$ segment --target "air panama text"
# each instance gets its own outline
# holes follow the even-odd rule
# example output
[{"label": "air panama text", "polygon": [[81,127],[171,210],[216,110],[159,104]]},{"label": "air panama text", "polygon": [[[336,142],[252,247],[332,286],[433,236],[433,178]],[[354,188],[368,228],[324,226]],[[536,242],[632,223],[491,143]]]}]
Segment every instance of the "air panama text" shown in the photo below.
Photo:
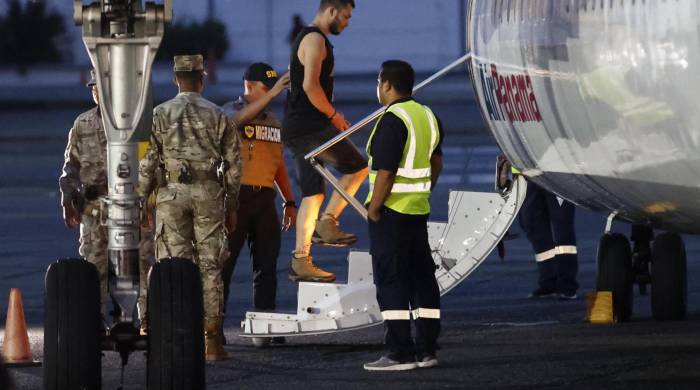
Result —
[{"label": "air panama text", "polygon": [[479,75],[483,87],[485,104],[490,119],[495,121],[522,122],[542,122],[542,118],[533,88],[530,76],[523,74],[499,74],[496,64],[479,64]]}]

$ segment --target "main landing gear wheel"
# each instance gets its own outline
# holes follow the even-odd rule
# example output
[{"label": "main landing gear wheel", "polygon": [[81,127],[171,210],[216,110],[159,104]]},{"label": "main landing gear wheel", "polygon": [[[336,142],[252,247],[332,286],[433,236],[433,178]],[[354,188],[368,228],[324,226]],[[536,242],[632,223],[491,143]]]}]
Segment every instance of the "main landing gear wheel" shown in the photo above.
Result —
[{"label": "main landing gear wheel", "polygon": [[675,233],[663,233],[654,240],[652,250],[651,275],[651,292],[652,314],[654,319],[662,321],[669,320],[681,320],[685,318],[687,307],[687,268],[685,247],[681,236]]},{"label": "main landing gear wheel", "polygon": [[100,290],[97,270],[93,264],[81,259],[62,259],[48,267],[45,279],[44,365],[43,370],[44,390],[71,390],[75,389],[96,390],[101,389],[101,331]]},{"label": "main landing gear wheel", "polygon": [[597,291],[608,291],[612,292],[613,302],[613,311],[615,322],[621,322],[628,321],[632,315],[633,303],[633,280],[632,259],[630,245],[628,240],[624,235],[617,233],[607,233],[601,239],[599,244],[597,258],[598,266]]},{"label": "main landing gear wheel", "polygon": [[148,294],[148,355],[147,364],[148,390],[176,390],[205,389],[205,364],[202,285],[198,268],[191,260],[175,258],[161,260],[154,265],[150,274]]}]

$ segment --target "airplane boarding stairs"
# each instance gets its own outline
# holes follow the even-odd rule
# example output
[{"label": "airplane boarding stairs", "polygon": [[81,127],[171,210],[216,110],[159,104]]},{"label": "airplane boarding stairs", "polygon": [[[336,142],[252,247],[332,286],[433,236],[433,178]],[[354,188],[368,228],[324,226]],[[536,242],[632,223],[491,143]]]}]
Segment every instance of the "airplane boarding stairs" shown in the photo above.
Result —
[{"label": "airplane boarding stairs", "polygon": [[[449,198],[448,222],[428,222],[429,239],[436,265],[436,277],[443,296],[469,276],[485,260],[503,238],[514,221],[525,197],[526,181],[521,177],[514,181],[511,191],[504,194],[477,192],[451,191]],[[351,251],[348,258],[349,268],[347,283],[299,283],[297,313],[248,312],[241,324],[243,337],[266,337],[311,335],[359,329],[380,324],[383,320],[376,298],[376,291],[373,281],[371,257],[367,252]]]}]

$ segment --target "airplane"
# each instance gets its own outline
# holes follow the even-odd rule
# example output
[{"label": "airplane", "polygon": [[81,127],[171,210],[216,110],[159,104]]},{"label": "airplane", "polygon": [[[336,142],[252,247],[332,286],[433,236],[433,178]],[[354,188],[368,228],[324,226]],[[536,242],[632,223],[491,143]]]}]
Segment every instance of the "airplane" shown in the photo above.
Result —
[{"label": "airplane", "polygon": [[[697,151],[700,144],[699,111],[695,106],[696,88],[700,83],[700,44],[697,32],[700,3],[692,0],[660,1],[644,0],[472,0],[469,5],[467,29],[472,81],[487,127],[508,159],[535,183],[580,206],[611,215],[598,249],[598,291],[613,291],[615,316],[620,320],[630,319],[632,307],[632,282],[651,283],[652,314],[658,320],[682,319],[686,312],[687,286],[685,247],[679,233],[700,233],[700,169]],[[609,231],[613,218],[633,223],[635,247],[648,248],[632,254],[627,236]],[[650,250],[653,228],[666,231],[657,235]]]}]

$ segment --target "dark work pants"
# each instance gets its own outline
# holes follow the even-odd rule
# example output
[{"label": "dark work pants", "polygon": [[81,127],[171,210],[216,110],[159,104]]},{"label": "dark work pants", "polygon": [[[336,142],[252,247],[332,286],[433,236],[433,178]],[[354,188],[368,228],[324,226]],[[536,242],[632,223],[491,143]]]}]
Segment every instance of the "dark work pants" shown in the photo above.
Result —
[{"label": "dark work pants", "polygon": [[277,268],[277,259],[279,254],[281,241],[281,229],[276,209],[275,201],[276,193],[272,188],[263,188],[259,191],[247,186],[242,186],[239,197],[239,205],[236,230],[229,237],[229,245],[230,257],[225,261],[222,272],[222,277],[224,284],[224,304],[228,301],[231,279],[240,251],[247,240],[248,242],[253,263],[254,283],[254,308],[258,310],[275,310],[275,305],[277,282],[276,274]]},{"label": "dark work pants", "polygon": [[[419,357],[436,352],[440,326],[439,312],[440,306],[440,297],[438,285],[435,276],[435,266],[428,241],[427,224],[428,215],[420,216],[404,215],[384,207],[379,223],[369,222],[369,230],[374,280],[377,291],[377,299],[385,321],[385,340],[393,357],[411,359],[415,354]],[[416,329],[415,346],[411,337],[410,317],[413,317]]]},{"label": "dark work pants", "polygon": [[578,286],[576,279],[578,268],[578,261],[576,251],[576,239],[574,225],[575,209],[574,205],[567,201],[560,204],[556,196],[540,187],[532,181],[528,181],[527,194],[519,215],[519,223],[531,243],[536,255],[539,274],[538,284],[541,289],[570,294],[576,293]]}]

